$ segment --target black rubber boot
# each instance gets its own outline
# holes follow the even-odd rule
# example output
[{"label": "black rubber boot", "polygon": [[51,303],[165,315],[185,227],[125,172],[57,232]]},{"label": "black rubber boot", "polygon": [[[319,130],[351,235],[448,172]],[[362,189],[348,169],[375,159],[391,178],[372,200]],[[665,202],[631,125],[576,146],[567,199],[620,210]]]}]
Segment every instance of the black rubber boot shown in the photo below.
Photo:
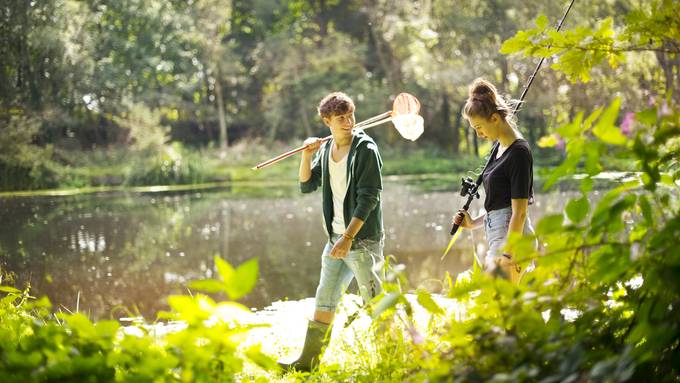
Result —
[{"label": "black rubber boot", "polygon": [[299,357],[292,360],[281,359],[278,363],[284,370],[290,370],[294,369],[302,371],[311,371],[314,367],[318,366],[322,349],[328,342],[330,338],[330,334],[326,335],[330,325],[315,321],[309,321],[302,352]]}]

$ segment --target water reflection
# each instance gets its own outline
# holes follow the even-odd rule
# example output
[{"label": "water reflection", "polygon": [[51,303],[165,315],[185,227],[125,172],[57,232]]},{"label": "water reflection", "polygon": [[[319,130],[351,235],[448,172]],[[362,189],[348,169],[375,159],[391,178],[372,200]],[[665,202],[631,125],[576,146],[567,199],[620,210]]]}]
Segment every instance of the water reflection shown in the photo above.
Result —
[{"label": "water reflection", "polygon": [[[169,194],[103,194],[78,196],[0,199],[0,264],[3,270],[15,274],[17,287],[30,283],[34,295],[48,295],[57,308],[75,310],[78,298],[80,310],[95,318],[117,317],[137,313],[153,319],[158,310],[166,309],[165,299],[169,294],[186,292],[185,281],[214,276],[212,256],[219,255],[236,265],[252,257],[259,257],[260,277],[256,289],[242,301],[252,307],[263,307],[278,299],[298,299],[314,295],[320,268],[320,252],[324,243],[319,194],[299,195],[293,189],[276,196],[261,191],[257,197],[234,191]],[[406,265],[412,285],[435,291],[441,289],[439,282],[447,272],[454,274],[466,269],[472,262],[472,245],[479,253],[485,251],[482,231],[464,232],[449,256],[442,262],[439,257],[449,241],[450,215],[465,202],[454,192],[425,192],[417,187],[388,182],[383,197],[384,220],[387,231],[385,253]],[[534,220],[540,218],[543,214],[560,210],[567,199],[562,191],[540,196],[531,213]]]}]

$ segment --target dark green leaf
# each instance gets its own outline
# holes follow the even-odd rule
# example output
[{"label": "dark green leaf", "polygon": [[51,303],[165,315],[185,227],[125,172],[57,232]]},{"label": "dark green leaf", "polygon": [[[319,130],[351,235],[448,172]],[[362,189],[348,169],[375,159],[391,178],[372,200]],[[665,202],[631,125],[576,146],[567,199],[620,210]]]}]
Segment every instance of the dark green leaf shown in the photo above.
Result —
[{"label": "dark green leaf", "polygon": [[656,124],[657,120],[657,108],[650,108],[635,114],[635,119],[641,123],[647,125],[651,126]]},{"label": "dark green leaf", "polygon": [[584,195],[582,198],[576,199],[571,200],[567,205],[565,209],[567,216],[572,222],[577,224],[581,222],[587,215],[590,207],[588,199]]},{"label": "dark green leaf", "polygon": [[563,216],[562,214],[553,214],[544,216],[538,223],[536,229],[537,235],[545,235],[558,233],[562,230]]}]

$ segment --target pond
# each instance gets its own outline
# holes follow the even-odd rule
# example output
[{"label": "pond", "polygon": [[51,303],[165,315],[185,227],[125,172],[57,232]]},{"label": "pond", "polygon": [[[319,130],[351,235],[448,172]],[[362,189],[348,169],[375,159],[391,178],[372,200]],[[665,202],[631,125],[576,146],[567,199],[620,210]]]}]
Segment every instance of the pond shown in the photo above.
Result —
[{"label": "pond", "polygon": [[[313,296],[319,276],[321,251],[326,240],[322,226],[320,193],[298,194],[296,184],[173,193],[103,193],[61,197],[17,197],[0,199],[0,266],[19,289],[30,283],[33,296],[47,295],[56,309],[82,312],[95,319],[137,315],[153,320],[157,311],[167,309],[166,298],[169,294],[188,292],[185,286],[187,281],[215,276],[213,256],[217,254],[235,266],[255,256],[259,259],[260,274],[256,289],[240,301],[250,307],[261,308],[279,300],[296,300]],[[483,230],[465,231],[450,254],[442,261],[441,256],[449,241],[450,217],[464,202],[457,192],[458,185],[448,185],[440,190],[428,190],[422,186],[387,180],[382,202],[386,235],[385,254],[394,257],[393,263],[404,263],[412,287],[422,287],[438,293],[446,271],[454,276],[472,265],[473,245],[479,253],[485,250]],[[539,195],[529,214],[535,221],[545,214],[560,211],[572,192],[555,192]],[[475,201],[471,210],[475,215],[483,203]]]}]

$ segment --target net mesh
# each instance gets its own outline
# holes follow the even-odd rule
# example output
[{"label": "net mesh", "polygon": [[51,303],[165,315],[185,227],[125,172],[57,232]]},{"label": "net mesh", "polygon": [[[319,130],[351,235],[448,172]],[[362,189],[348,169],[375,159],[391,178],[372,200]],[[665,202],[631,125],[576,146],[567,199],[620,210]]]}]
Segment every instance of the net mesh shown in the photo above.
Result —
[{"label": "net mesh", "polygon": [[416,114],[401,114],[392,118],[392,122],[399,133],[403,137],[409,140],[414,141],[424,132],[424,120],[420,115]]},{"label": "net mesh", "polygon": [[393,106],[392,115],[394,116],[408,114],[418,114],[420,110],[420,103],[416,97],[408,93],[400,93],[393,102]]}]

